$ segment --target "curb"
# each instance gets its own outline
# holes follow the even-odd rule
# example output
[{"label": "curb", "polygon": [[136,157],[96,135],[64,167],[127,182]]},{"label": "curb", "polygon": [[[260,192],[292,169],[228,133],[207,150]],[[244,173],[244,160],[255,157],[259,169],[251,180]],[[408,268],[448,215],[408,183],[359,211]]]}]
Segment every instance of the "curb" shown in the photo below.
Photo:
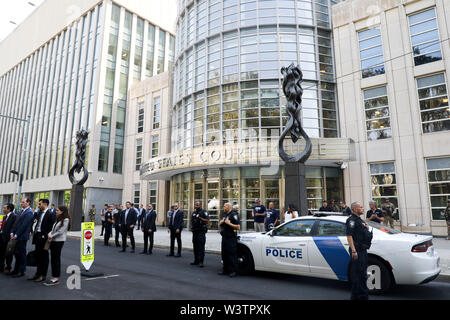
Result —
[{"label": "curb", "polygon": [[441,274],[434,280],[437,281],[438,281],[450,283],[450,274]]}]

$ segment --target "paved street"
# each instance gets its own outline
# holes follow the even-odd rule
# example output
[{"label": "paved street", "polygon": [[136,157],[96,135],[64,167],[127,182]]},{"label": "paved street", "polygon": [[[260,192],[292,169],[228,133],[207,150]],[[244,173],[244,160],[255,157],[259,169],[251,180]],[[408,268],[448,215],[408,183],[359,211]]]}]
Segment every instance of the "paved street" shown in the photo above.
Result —
[{"label": "paved street", "polygon": [[[166,257],[167,249],[154,249],[154,254],[150,256],[137,254],[143,249],[139,245],[135,253],[119,253],[119,248],[103,246],[102,242],[96,241],[96,259],[91,271],[103,272],[108,278],[95,279],[82,278],[80,290],[68,290],[66,286],[67,273],[62,275],[62,282],[57,287],[48,287],[25,280],[25,278],[15,279],[0,274],[1,299],[11,300],[20,299],[80,299],[87,300],[116,299],[139,300],[143,299],[198,300],[222,299],[226,300],[261,299],[287,300],[320,299],[329,300],[349,298],[349,288],[347,283],[331,280],[258,272],[254,275],[232,278],[216,275],[221,268],[220,256],[213,254],[206,254],[206,267],[202,269],[188,265],[192,260],[192,251],[183,251],[183,258]],[[439,278],[433,282],[420,286],[398,286],[386,296],[372,296],[371,299],[450,299],[450,283]],[[62,257],[63,271],[71,264],[79,265],[79,240],[68,239],[63,249]],[[35,268],[27,267],[27,276],[34,275]]]}]

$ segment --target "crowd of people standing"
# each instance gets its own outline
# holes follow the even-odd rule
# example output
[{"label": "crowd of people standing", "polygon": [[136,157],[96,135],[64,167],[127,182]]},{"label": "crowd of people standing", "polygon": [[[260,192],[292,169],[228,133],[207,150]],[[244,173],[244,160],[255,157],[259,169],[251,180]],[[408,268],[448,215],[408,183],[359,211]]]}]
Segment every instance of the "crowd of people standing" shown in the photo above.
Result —
[{"label": "crowd of people standing", "polygon": [[[10,203],[3,206],[3,217],[0,232],[0,272],[13,278],[19,278],[24,277],[27,265],[27,244],[31,237],[34,248],[33,254],[36,267],[36,273],[27,280],[38,282],[42,282],[47,286],[58,285],[61,271],[61,253],[68,231],[71,225],[67,206],[60,206],[57,208],[53,205],[49,208],[49,199],[40,199],[37,207],[35,211],[31,208],[31,200],[28,198],[23,198],[20,203],[21,210],[16,209],[14,205]],[[51,265],[51,278],[47,280],[49,264]],[[15,259],[14,268],[11,267]]]}]

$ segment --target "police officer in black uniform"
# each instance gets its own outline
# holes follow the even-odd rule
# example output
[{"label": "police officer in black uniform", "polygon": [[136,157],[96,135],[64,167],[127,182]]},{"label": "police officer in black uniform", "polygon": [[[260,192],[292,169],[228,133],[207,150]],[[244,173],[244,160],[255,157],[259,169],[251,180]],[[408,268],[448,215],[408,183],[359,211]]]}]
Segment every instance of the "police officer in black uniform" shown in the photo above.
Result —
[{"label": "police officer in black uniform", "polygon": [[112,235],[113,221],[113,209],[114,209],[112,205],[110,205],[108,209],[109,210],[105,212],[105,219],[104,223],[105,227],[104,240],[104,244],[105,246],[109,246],[109,240]]},{"label": "police officer in black uniform", "polygon": [[223,271],[218,274],[223,275],[228,275],[231,277],[236,277],[238,269],[237,252],[237,231],[240,230],[240,220],[238,215],[236,211],[232,210],[232,206],[231,203],[225,203],[222,218],[219,223],[221,230],[222,239],[221,250],[223,265]]},{"label": "police officer in black uniform", "polygon": [[349,246],[349,252],[351,257],[350,264],[351,288],[351,300],[368,300],[367,273],[368,256],[367,251],[370,247],[372,238],[372,234],[369,230],[368,224],[359,217],[364,213],[364,209],[358,201],[351,204],[352,215],[346,220],[346,233]]},{"label": "police officer in black uniform", "polygon": [[194,262],[191,263],[191,265],[197,265],[203,269],[204,256],[207,230],[207,225],[209,221],[209,217],[207,211],[203,210],[200,201],[195,201],[195,209],[192,214],[191,219],[192,234],[193,236],[192,240],[193,244],[194,258]]}]

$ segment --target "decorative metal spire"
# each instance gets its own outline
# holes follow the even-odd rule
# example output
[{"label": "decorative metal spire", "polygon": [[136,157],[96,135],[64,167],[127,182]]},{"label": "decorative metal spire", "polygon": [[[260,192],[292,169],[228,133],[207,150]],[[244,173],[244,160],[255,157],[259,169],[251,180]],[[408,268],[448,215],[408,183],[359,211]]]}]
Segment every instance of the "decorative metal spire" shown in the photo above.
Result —
[{"label": "decorative metal spire", "polygon": [[[88,178],[88,171],[85,167],[86,149],[88,138],[88,131],[84,130],[79,130],[76,135],[77,139],[76,144],[77,148],[75,156],[76,157],[75,162],[69,172],[69,179],[73,185],[84,185]],[[81,173],[79,172],[84,171],[83,177],[78,181],[74,178],[74,172]]]},{"label": "decorative metal spire", "polygon": [[[302,127],[301,120],[302,99],[303,91],[301,84],[303,76],[299,66],[295,66],[293,63],[287,67],[283,67],[280,72],[284,75],[283,82],[283,91],[287,100],[287,105],[286,109],[289,117],[286,126],[281,135],[279,141],[279,156],[286,162],[296,162],[305,163],[311,154],[312,150],[311,140]],[[290,132],[292,141],[295,143],[302,137],[305,139],[306,143],[305,149],[301,153],[290,156],[284,150],[283,143],[286,136]]]}]

